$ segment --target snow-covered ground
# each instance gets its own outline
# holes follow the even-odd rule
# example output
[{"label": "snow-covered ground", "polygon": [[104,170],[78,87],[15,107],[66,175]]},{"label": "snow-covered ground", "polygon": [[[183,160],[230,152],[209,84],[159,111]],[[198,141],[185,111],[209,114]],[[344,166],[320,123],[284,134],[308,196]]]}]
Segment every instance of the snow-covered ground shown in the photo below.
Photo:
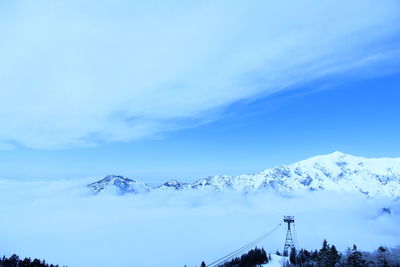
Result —
[{"label": "snow-covered ground", "polygon": [[267,264],[261,265],[264,267],[280,267],[284,266],[284,264],[288,259],[287,257],[283,257],[275,254],[271,254],[271,259]]}]

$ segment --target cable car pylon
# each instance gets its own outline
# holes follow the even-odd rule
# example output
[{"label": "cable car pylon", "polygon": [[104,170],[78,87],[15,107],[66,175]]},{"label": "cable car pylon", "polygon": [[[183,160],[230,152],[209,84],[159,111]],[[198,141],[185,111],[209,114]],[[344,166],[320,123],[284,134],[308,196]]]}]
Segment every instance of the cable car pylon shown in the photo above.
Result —
[{"label": "cable car pylon", "polygon": [[294,224],[294,216],[284,216],[283,222],[287,223],[287,230],[284,248],[283,252],[283,256],[287,257],[292,248],[295,248],[294,240],[291,228],[291,224]]}]

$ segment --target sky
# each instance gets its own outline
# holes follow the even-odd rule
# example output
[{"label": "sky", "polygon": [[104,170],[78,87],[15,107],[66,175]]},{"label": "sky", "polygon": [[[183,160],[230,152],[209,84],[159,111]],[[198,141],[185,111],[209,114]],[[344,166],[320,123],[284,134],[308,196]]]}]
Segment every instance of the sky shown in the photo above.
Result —
[{"label": "sky", "polygon": [[[317,250],[325,237],[342,251],[356,243],[360,249],[372,251],[380,245],[399,246],[399,201],[383,198],[366,198],[362,195],[323,191],[282,195],[272,192],[243,195],[232,192],[153,192],[135,195],[93,194],[85,185],[115,172],[154,185],[173,178],[187,182],[215,174],[235,175],[255,172],[282,164],[288,164],[313,156],[338,151],[363,157],[400,157],[400,107],[400,4],[398,0],[376,1],[372,0],[336,1],[193,1],[61,0],[15,1],[0,1],[0,211],[0,256],[16,253],[24,257],[41,258],[52,263],[71,266],[196,266],[203,260],[209,262],[253,240],[279,223],[284,215],[295,215],[300,247]],[[282,229],[262,244],[270,253],[282,248],[285,233]],[[393,214],[382,213],[382,208],[389,208]]]},{"label": "sky", "polygon": [[80,179],[88,177],[99,178],[111,173],[118,173],[153,184],[173,178],[188,181],[215,174],[235,175],[255,172],[281,164],[287,164],[313,156],[338,151],[364,157],[399,157],[400,107],[400,33],[400,3],[396,1],[305,1],[299,2],[231,1],[188,3],[173,1],[134,3],[127,1],[0,1],[0,178],[28,180]]}]

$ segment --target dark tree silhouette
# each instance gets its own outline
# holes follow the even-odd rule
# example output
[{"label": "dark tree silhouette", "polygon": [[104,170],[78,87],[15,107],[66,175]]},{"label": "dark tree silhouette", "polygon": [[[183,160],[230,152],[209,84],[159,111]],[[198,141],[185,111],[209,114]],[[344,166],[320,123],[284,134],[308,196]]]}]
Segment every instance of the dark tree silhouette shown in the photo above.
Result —
[{"label": "dark tree silhouette", "polygon": [[339,261],[341,257],[336,248],[333,244],[332,248],[325,239],[322,244],[322,248],[319,250],[317,258],[317,266],[322,267],[335,267],[335,266]]},{"label": "dark tree silhouette", "polygon": [[350,251],[350,247],[347,251],[347,256],[345,262],[345,266],[354,267],[360,267],[364,266],[365,262],[365,261],[361,252],[357,250],[357,245],[356,247],[355,243]]},{"label": "dark tree silhouette", "polygon": [[240,258],[237,258],[218,266],[223,267],[254,267],[263,264],[268,263],[269,260],[267,254],[263,248],[258,250],[257,246],[255,249],[251,250],[247,253],[242,255]]},{"label": "dark tree silhouette", "polygon": [[14,254],[7,258],[4,255],[0,260],[0,267],[59,267],[59,265],[47,264],[45,260],[40,261],[42,260],[37,259],[31,260],[30,258],[26,258],[22,260],[20,259],[18,255]]}]

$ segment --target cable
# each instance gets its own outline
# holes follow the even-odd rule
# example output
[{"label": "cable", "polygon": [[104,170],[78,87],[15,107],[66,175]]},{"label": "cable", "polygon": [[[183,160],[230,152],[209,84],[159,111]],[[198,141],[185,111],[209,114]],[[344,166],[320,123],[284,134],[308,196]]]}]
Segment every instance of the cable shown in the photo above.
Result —
[{"label": "cable", "polygon": [[[294,231],[295,241],[296,244],[295,245],[299,255],[300,265],[299,263],[300,267],[303,265],[302,259],[302,255],[300,253],[300,248],[297,236],[297,230],[295,226],[295,224],[293,224]],[[296,258],[296,264],[297,262],[297,256]]]},{"label": "cable", "polygon": [[208,267],[217,266],[217,264],[221,263],[232,257],[233,257],[237,254],[238,254],[261,241],[261,240],[265,238],[277,230],[282,224],[282,222],[276,226],[271,230],[258,238],[249,243],[234,251],[222,257],[207,265],[205,266]]},{"label": "cable", "polygon": [[207,267],[212,266],[227,259],[232,257],[241,252],[254,245],[266,237],[277,229],[282,223],[279,224],[279,225],[274,228],[270,231],[263,235],[253,241],[238,249],[213,262],[208,265],[207,266]]},{"label": "cable", "polygon": [[253,241],[238,249],[213,262],[208,265],[207,266],[207,267],[216,266],[216,265],[225,261],[230,258],[235,256],[235,255],[240,253],[251,247],[259,242],[266,237],[274,232],[282,223],[267,233],[261,236]]}]

